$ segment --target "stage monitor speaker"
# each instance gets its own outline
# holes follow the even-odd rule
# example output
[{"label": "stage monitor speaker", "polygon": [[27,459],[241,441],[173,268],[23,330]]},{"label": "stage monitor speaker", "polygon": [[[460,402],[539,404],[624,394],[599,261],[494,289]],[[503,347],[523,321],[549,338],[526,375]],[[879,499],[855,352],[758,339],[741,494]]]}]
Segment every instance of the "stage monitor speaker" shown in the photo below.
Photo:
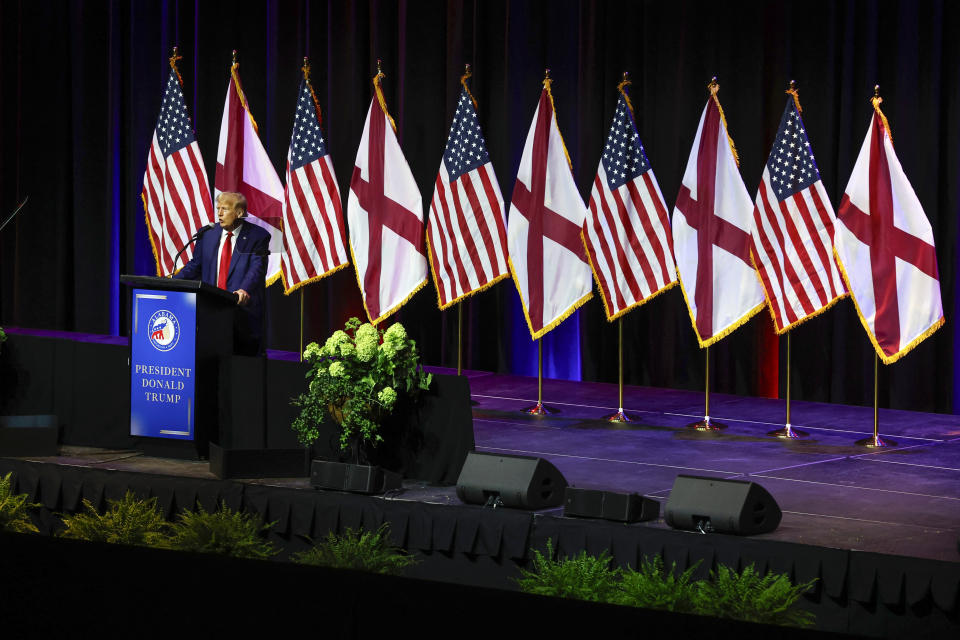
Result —
[{"label": "stage monitor speaker", "polygon": [[457,495],[463,502],[475,504],[492,504],[533,510],[558,506],[562,503],[567,481],[556,467],[542,458],[511,455],[469,452],[457,481]]},{"label": "stage monitor speaker", "polygon": [[623,522],[637,522],[653,520],[659,516],[659,502],[650,498],[633,493],[620,493],[571,487],[567,487],[564,494],[564,517],[581,517],[601,519]]},{"label": "stage monitor speaker", "polygon": [[311,486],[316,489],[327,489],[367,494],[377,494],[400,488],[402,484],[402,478],[400,474],[375,466],[335,462],[323,460],[313,460],[311,464]]},{"label": "stage monitor speaker", "polygon": [[684,475],[678,475],[675,481],[665,508],[665,521],[672,528],[750,535],[770,532],[776,529],[782,519],[782,512],[772,495],[759,485],[753,482]]}]

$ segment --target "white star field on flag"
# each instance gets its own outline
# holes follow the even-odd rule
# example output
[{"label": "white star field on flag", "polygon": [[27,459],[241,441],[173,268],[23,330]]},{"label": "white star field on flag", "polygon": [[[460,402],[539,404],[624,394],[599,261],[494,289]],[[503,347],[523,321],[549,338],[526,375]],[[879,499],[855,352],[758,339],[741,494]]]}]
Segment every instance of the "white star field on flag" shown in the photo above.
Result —
[{"label": "white star field on flag", "polygon": [[779,201],[783,201],[795,193],[808,187],[820,179],[803,123],[794,104],[790,104],[782,117],[773,148],[767,162],[772,186]]},{"label": "white star field on flag", "polygon": [[194,142],[194,135],[187,108],[176,72],[171,69],[161,106],[161,110],[156,129],[157,138],[164,158]]},{"label": "white star field on flag", "polygon": [[301,84],[290,148],[290,170],[294,171],[327,154],[325,144],[315,106],[310,90],[306,82],[302,80]]},{"label": "white star field on flag", "polygon": [[463,174],[489,162],[489,158],[472,100],[465,89],[462,89],[444,154],[443,159],[451,180],[455,180]]},{"label": "white star field on flag", "polygon": [[649,170],[650,166],[635,126],[632,115],[622,95],[618,101],[616,112],[603,152],[602,161],[610,188],[614,190]]}]

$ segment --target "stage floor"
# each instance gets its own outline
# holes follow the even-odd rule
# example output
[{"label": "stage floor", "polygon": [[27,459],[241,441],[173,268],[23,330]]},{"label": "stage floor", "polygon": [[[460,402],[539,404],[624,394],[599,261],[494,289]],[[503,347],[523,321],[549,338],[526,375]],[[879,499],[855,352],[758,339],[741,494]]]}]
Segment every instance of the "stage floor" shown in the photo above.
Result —
[{"label": "stage floor", "polygon": [[[871,451],[852,444],[872,432],[872,408],[795,401],[792,406],[793,426],[811,434],[806,440],[785,441],[765,435],[783,424],[784,401],[711,394],[711,418],[729,425],[721,434],[685,430],[684,425],[703,416],[703,393],[638,387],[625,387],[625,408],[639,420],[627,425],[606,423],[601,417],[616,410],[617,387],[609,384],[548,380],[544,382],[544,402],[560,411],[548,417],[530,417],[519,411],[536,400],[537,379],[467,371],[474,401],[474,428],[477,451],[539,456],[554,463],[573,486],[644,494],[665,503],[677,474],[689,474],[751,480],[768,489],[785,513],[777,531],[757,538],[956,562],[960,561],[960,416],[880,410],[880,433],[897,441],[899,446]],[[59,457],[36,459],[68,465],[213,479],[206,463],[153,458],[135,452],[64,446]],[[454,488],[405,481],[404,487],[383,499],[459,505]],[[307,478],[244,481],[309,489]],[[636,526],[667,528],[662,519]],[[562,509],[544,510],[558,516]]]}]

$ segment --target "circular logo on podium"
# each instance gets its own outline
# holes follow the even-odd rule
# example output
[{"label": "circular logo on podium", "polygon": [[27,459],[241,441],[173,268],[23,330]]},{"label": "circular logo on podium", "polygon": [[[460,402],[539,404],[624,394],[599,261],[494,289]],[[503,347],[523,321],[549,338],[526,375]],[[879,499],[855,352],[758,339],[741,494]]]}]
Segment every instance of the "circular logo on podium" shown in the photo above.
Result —
[{"label": "circular logo on podium", "polygon": [[148,322],[148,337],[151,344],[159,351],[169,351],[175,347],[180,337],[180,328],[179,323],[175,315],[167,310],[159,310],[152,315]]}]

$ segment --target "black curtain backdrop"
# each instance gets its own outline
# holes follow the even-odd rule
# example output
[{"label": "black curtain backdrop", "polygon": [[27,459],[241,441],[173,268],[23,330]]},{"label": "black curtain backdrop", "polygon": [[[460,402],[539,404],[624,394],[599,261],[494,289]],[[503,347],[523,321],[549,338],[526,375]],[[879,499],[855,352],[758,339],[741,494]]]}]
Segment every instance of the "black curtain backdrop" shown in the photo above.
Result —
[{"label": "black curtain backdrop", "polygon": [[[747,189],[754,195],[782,112],[788,80],[797,80],[803,113],[825,187],[837,206],[870,121],[873,85],[879,83],[897,152],[935,231],[947,326],[900,362],[880,369],[881,406],[950,412],[955,404],[955,323],[960,161],[960,43],[960,5],[949,0],[916,2],[623,2],[482,0],[356,1],[263,0],[240,3],[217,0],[64,2],[9,0],[0,4],[2,92],[0,103],[0,207],[6,213],[29,194],[24,213],[0,235],[0,320],[4,325],[126,334],[129,296],[117,283],[119,274],[154,272],[140,198],[143,171],[173,44],[181,46],[184,88],[211,184],[232,48],[239,50],[240,74],[264,144],[282,177],[303,56],[308,54],[344,204],[378,58],[383,59],[385,97],[424,200],[429,203],[464,65],[471,62],[480,119],[504,197],[509,202],[520,155],[547,66],[551,69],[557,114],[582,196],[588,196],[617,96],[616,83],[629,70],[638,128],[669,208],[673,205],[711,77],[715,75]],[[872,403],[873,352],[850,300],[793,331],[794,398],[864,404]],[[679,288],[673,289],[624,318],[625,378],[628,383],[697,389],[703,386],[704,365]],[[472,298],[464,310],[465,366],[482,370],[536,372],[529,335],[518,313],[516,288],[508,281]],[[711,350],[715,390],[762,395],[784,391],[785,340],[775,341],[766,311]],[[572,377],[615,382],[617,373],[617,332],[595,299],[568,322],[572,328],[546,342],[552,359],[580,361]],[[398,313],[430,363],[456,366],[456,310],[440,313],[432,283]],[[306,336],[318,340],[362,309],[352,267],[305,289]],[[269,348],[296,350],[299,344],[299,295],[285,296],[278,284],[269,289]]]}]

